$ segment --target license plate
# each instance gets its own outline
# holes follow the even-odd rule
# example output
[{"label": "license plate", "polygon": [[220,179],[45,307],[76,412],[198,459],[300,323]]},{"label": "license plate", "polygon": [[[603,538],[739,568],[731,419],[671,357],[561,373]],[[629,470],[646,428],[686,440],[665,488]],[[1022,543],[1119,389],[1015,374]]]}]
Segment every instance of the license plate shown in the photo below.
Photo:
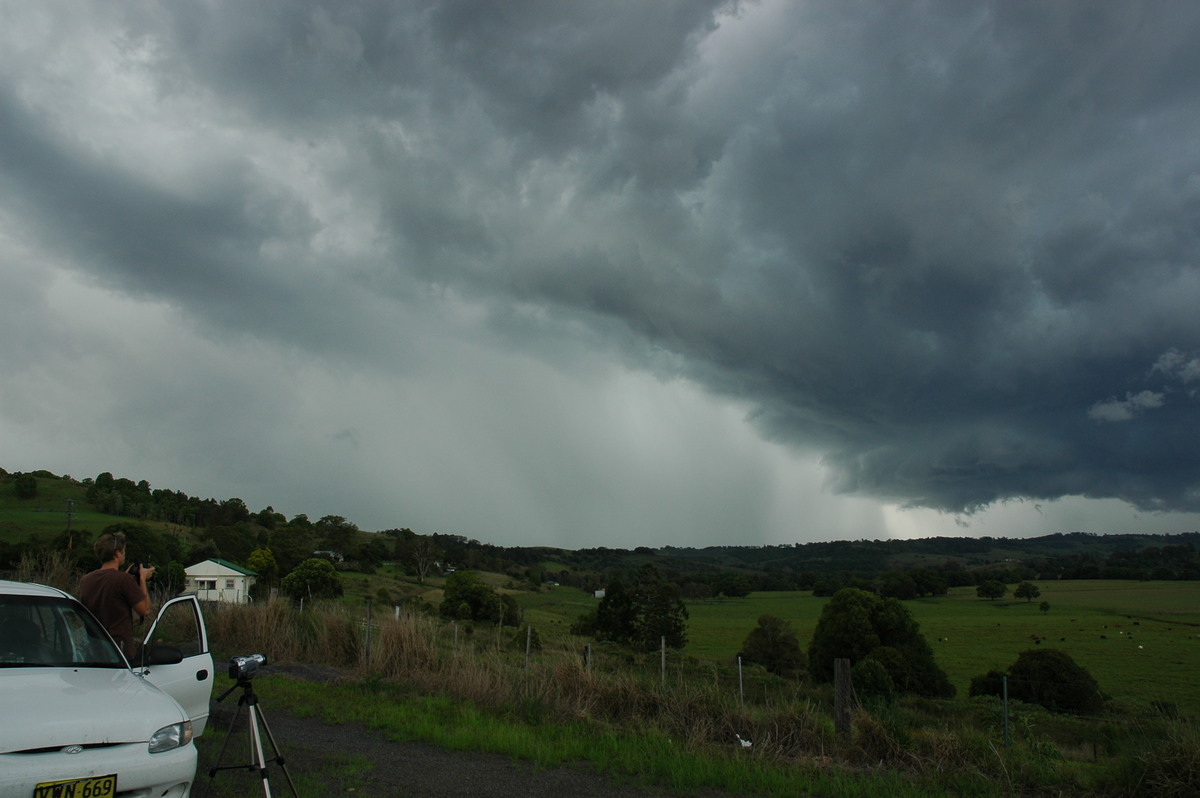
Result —
[{"label": "license plate", "polygon": [[41,783],[35,786],[33,798],[115,798],[117,778],[114,774],[105,776],[63,781]]}]

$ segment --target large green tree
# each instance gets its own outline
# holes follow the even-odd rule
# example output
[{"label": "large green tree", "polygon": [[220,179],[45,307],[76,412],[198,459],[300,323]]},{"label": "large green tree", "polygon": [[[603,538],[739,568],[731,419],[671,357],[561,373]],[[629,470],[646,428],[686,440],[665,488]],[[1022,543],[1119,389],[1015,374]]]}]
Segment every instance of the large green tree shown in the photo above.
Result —
[{"label": "large green tree", "polygon": [[612,580],[597,609],[580,619],[574,628],[584,634],[590,634],[601,640],[609,640],[641,650],[648,651],[658,648],[662,639],[672,648],[683,648],[688,640],[686,632],[688,613],[677,586],[663,579],[653,564],[646,564],[637,572],[634,583],[628,587],[621,579]]},{"label": "large green tree", "polygon": [[1037,585],[1029,581],[1023,581],[1015,588],[1013,594],[1015,598],[1025,598],[1027,602],[1031,602],[1032,599],[1040,596],[1040,590]]},{"label": "large green tree", "polygon": [[955,688],[934,660],[933,653],[908,609],[896,598],[883,598],[859,588],[844,588],[836,592],[824,607],[813,634],[808,653],[810,673],[819,683],[833,680],[835,658],[848,658],[852,666],[865,659],[874,659],[886,670],[896,690],[930,696],[952,696]]},{"label": "large green tree", "polygon": [[286,594],[295,600],[330,598],[338,598],[344,593],[340,577],[329,560],[318,558],[311,558],[302,562],[281,580],[281,587]]},{"label": "large green tree", "polygon": [[330,550],[348,556],[354,555],[356,547],[356,538],[359,531],[357,526],[343,517],[335,515],[326,515],[314,524],[314,530],[323,549]]},{"label": "large green tree", "polygon": [[998,580],[988,580],[977,587],[976,592],[978,597],[993,600],[998,599],[1003,597],[1007,591],[1006,585]]},{"label": "large green tree", "polygon": [[456,571],[447,577],[443,591],[443,599],[439,611],[442,616],[448,618],[495,623],[502,620],[504,624],[513,625],[518,624],[515,600],[504,601],[494,588],[481,581],[477,574],[471,571]]},{"label": "large green tree", "polygon": [[27,499],[36,498],[38,491],[38,487],[36,478],[32,474],[26,473],[21,473],[14,476],[13,482],[14,488],[17,498],[22,499]]}]

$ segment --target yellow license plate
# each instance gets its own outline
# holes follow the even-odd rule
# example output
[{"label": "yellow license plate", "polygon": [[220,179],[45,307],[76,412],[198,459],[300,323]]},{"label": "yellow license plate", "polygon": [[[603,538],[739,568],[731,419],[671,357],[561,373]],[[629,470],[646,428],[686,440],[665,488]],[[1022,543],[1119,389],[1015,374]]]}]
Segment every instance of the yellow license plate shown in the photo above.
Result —
[{"label": "yellow license plate", "polygon": [[114,774],[105,776],[63,781],[41,783],[35,786],[33,798],[115,798],[117,778]]}]

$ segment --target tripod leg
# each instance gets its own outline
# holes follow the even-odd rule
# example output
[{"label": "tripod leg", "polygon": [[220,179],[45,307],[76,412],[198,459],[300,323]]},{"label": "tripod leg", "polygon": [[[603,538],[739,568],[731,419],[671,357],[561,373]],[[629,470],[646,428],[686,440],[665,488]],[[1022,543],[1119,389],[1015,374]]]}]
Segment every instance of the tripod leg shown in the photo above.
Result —
[{"label": "tripod leg", "polygon": [[205,796],[207,796],[212,783],[215,779],[217,772],[222,769],[221,763],[224,759],[225,753],[243,707],[243,703],[240,700],[228,726],[227,730],[217,757],[213,764],[209,769],[209,780],[205,790]]},{"label": "tripod leg", "polygon": [[[264,732],[271,746],[274,755],[273,759],[279,764],[287,780],[293,795],[298,797],[298,792],[290,774],[287,768],[285,760],[281,753],[263,712],[259,707],[257,713],[258,719]],[[261,755],[261,739],[260,741],[260,757]]]},{"label": "tripod leg", "polygon": [[256,704],[251,704],[249,708],[249,733],[252,761],[257,764],[266,798],[271,798],[271,793],[266,762],[263,751],[261,736],[258,723],[258,710]]}]

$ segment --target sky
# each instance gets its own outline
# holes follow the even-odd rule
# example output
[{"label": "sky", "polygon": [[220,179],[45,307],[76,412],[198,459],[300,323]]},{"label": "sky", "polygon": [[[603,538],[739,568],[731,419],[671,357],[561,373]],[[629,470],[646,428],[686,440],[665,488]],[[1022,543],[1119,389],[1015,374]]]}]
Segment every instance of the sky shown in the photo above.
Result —
[{"label": "sky", "polygon": [[1200,524],[1200,3],[1185,3],[608,0],[464,1],[0,0],[0,468],[92,477],[103,471],[204,498],[241,498],[253,510],[343,516],[367,531],[404,527],[514,546],[594,547],[752,545],[863,538],[1194,531]]}]

